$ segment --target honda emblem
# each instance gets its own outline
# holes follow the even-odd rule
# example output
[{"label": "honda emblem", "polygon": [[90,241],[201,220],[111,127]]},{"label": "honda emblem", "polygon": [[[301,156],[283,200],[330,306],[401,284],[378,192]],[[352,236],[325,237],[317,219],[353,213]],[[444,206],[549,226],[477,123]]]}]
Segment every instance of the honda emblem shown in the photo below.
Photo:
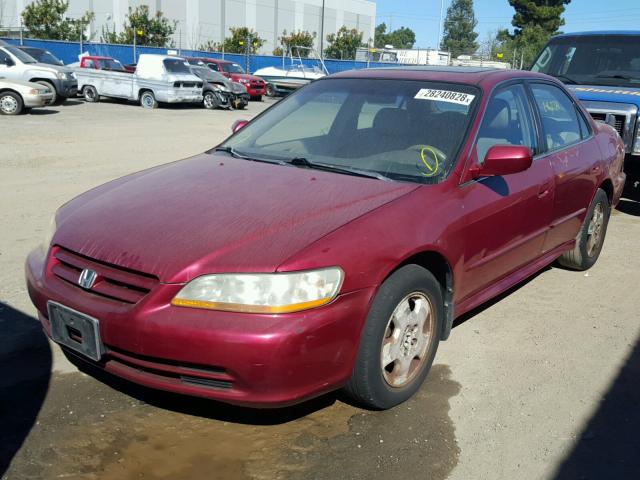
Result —
[{"label": "honda emblem", "polygon": [[97,274],[94,270],[90,269],[84,269],[81,273],[78,280],[78,285],[83,288],[88,290],[92,288],[97,278]]}]

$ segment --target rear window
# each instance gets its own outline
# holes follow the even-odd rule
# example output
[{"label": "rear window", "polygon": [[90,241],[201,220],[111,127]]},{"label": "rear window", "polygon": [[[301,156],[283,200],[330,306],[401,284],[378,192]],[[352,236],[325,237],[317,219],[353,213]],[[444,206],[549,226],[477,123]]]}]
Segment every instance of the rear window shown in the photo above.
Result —
[{"label": "rear window", "polygon": [[165,59],[163,62],[166,70],[171,73],[184,73],[189,74],[191,73],[187,63],[182,59]]}]

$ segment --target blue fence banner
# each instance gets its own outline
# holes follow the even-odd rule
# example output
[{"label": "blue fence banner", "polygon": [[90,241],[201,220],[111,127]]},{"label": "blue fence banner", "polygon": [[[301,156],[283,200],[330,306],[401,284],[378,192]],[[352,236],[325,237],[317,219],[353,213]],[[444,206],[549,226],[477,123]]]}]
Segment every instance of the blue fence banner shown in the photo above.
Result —
[{"label": "blue fence banner", "polygon": [[[183,57],[204,57],[218,59],[223,58],[237,63],[246,68],[249,62],[247,70],[251,72],[268,67],[281,67],[291,63],[291,59],[287,57],[260,55],[251,55],[247,58],[244,54],[226,54],[182,49],[179,55]],[[48,50],[66,64],[77,62],[81,51],[79,42],[46,40],[24,39],[22,44]],[[132,45],[109,44],[88,42],[82,44],[82,52],[92,55],[113,57],[124,64],[135,63],[134,54],[134,49]],[[397,64],[370,62],[370,63],[352,60],[341,60],[325,59],[324,62],[329,74],[356,69],[398,66]],[[172,49],[153,47],[137,46],[135,51],[136,55],[145,54],[166,54],[169,50],[176,53],[177,49]],[[302,63],[309,67],[319,66],[318,60],[302,58]],[[20,40],[7,38],[3,38],[7,43],[18,45]],[[296,63],[300,63],[296,58]]]}]

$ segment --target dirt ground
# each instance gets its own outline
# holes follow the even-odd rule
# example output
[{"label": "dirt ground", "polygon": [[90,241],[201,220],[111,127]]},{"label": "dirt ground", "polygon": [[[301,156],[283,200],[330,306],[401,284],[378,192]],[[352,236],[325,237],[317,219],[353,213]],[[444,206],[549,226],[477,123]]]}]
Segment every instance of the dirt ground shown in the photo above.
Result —
[{"label": "dirt ground", "polygon": [[244,113],[180,108],[147,111],[131,104],[74,102],[16,118],[0,117],[0,475],[2,479],[379,479],[565,479],[636,478],[640,469],[640,397],[639,246],[640,230],[640,175],[631,178],[624,202],[612,218],[604,251],[597,265],[585,275],[551,267],[509,293],[458,321],[449,341],[441,344],[433,370],[421,391],[411,401],[387,412],[367,412],[348,403],[336,393],[293,408],[273,411],[250,410],[147,390],[94,372],[95,377],[79,373],[42,334],[24,286],[23,265],[28,251],[39,243],[56,208],[74,195],[124,174],[198,153],[224,139],[234,119],[249,118],[270,104],[252,103]]}]

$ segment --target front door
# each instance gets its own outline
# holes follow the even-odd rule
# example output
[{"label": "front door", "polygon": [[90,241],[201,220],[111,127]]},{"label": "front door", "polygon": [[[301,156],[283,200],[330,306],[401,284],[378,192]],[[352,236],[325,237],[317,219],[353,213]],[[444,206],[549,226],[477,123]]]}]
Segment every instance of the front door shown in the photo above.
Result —
[{"label": "front door", "polygon": [[[464,241],[464,272],[456,288],[456,301],[461,302],[541,256],[545,237],[552,218],[554,189],[552,168],[547,157],[534,158],[532,166],[526,171],[504,176],[482,178],[460,186],[461,203],[467,213],[465,224],[462,228]],[[472,162],[482,162],[489,148],[495,145],[520,145],[529,147],[533,152],[537,152],[537,136],[529,98],[522,84],[513,84],[496,91],[488,103],[477,139]]]}]

